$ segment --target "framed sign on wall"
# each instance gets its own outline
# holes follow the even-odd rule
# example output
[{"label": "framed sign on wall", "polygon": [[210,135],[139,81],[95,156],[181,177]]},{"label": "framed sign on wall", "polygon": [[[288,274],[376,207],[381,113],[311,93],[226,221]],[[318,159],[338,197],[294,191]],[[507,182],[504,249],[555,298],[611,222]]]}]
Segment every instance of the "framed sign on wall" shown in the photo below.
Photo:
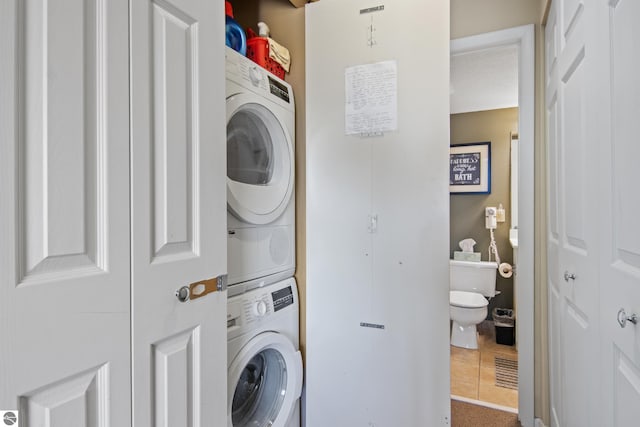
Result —
[{"label": "framed sign on wall", "polygon": [[490,194],[491,190],[491,142],[480,142],[482,143],[463,144],[450,146],[450,194],[465,194],[469,193],[478,194]]}]

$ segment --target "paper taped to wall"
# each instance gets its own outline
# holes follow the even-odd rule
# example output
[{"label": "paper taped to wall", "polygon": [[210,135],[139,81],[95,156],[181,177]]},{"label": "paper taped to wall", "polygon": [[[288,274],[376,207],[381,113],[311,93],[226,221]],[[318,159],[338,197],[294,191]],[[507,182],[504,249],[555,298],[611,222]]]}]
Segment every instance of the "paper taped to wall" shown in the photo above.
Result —
[{"label": "paper taped to wall", "polygon": [[397,65],[395,60],[350,67],[345,70],[345,135],[356,135],[369,134],[397,130]]}]

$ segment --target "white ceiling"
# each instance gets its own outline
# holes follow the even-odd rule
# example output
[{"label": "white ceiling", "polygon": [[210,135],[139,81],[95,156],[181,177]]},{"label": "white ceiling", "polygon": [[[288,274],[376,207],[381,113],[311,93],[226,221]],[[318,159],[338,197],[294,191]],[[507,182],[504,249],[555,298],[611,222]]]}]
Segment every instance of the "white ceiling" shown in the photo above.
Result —
[{"label": "white ceiling", "polygon": [[512,45],[471,52],[451,55],[450,70],[450,114],[506,108],[518,107],[518,49],[516,45]]}]

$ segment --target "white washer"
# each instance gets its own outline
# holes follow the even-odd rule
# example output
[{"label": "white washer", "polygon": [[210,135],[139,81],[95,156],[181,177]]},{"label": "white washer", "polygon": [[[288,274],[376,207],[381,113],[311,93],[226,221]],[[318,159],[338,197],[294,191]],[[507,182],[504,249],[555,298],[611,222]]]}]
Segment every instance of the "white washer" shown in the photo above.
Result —
[{"label": "white washer", "polygon": [[228,427],[300,427],[300,398],[303,380],[302,358],[299,349],[298,317],[299,313],[298,296],[295,279],[289,279],[246,292],[228,299]]},{"label": "white washer", "polygon": [[294,177],[295,106],[291,86],[232,49],[226,48],[227,173],[228,234],[228,285],[242,285],[230,289],[230,295],[235,295],[261,285],[292,277],[295,270],[295,222]]}]

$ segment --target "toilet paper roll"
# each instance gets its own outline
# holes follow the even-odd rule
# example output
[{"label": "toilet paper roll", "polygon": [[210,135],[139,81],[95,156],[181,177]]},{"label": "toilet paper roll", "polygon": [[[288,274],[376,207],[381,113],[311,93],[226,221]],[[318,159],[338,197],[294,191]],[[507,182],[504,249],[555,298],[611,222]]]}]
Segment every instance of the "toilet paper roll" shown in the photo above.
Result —
[{"label": "toilet paper roll", "polygon": [[501,263],[498,268],[499,273],[502,277],[506,278],[510,278],[513,274],[513,267],[508,263]]}]

